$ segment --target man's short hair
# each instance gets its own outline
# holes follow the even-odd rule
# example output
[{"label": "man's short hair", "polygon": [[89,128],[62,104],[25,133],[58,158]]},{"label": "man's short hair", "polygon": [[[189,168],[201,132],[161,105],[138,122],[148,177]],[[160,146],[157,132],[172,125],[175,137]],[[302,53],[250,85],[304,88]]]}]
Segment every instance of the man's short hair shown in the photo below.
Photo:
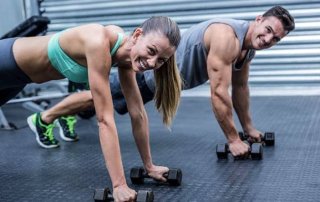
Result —
[{"label": "man's short hair", "polygon": [[295,24],[294,19],[287,10],[280,6],[274,6],[263,14],[263,17],[273,16],[280,20],[285,30],[289,32],[295,29]]}]

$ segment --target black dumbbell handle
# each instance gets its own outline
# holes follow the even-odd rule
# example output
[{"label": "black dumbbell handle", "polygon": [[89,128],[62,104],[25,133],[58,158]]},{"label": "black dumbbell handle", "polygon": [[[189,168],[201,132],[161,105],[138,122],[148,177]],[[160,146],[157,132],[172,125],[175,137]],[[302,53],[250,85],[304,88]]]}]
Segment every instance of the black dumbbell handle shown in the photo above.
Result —
[{"label": "black dumbbell handle", "polygon": [[[229,145],[230,144],[226,143],[227,152],[230,153],[231,153],[230,148],[229,150]],[[248,143],[249,146],[249,150],[248,148],[249,155],[251,151],[251,148],[249,144]],[[247,143],[246,142],[246,144],[247,144]]]},{"label": "black dumbbell handle", "polygon": [[[248,143],[245,143],[249,145],[248,154],[250,155],[252,150],[251,146],[253,146]],[[227,151],[229,153],[231,153],[229,147],[228,143],[226,143]],[[244,142],[246,142],[245,140]]]},{"label": "black dumbbell handle", "polygon": [[[266,132],[262,134],[261,135],[261,141],[265,144],[263,145],[269,146],[273,146],[275,141],[274,138],[275,137],[274,132]],[[241,140],[247,140],[249,136],[245,133],[243,132],[239,132],[239,137],[240,135]],[[270,137],[271,135],[271,139]]]},{"label": "black dumbbell handle", "polygon": [[[247,141],[243,141],[247,143],[246,144],[250,145],[248,151],[249,156],[250,155],[252,155],[252,144],[251,146]],[[230,154],[229,146],[230,145],[226,144],[227,146],[227,150]],[[261,157],[258,159],[262,159],[262,153],[260,153]],[[254,143],[256,144],[260,144],[261,146],[261,143]],[[262,152],[261,150],[260,152]]]},{"label": "black dumbbell handle", "polygon": [[[106,189],[96,189],[94,196],[95,201],[108,202],[113,202],[114,200],[113,196],[109,188],[104,188]],[[137,192],[137,197],[136,201],[139,197],[139,195],[144,194],[141,192],[147,192],[148,194],[147,199],[146,197],[146,202],[150,202],[153,201],[154,197],[153,195],[153,191],[144,191],[140,190],[138,191]],[[106,196],[105,195],[104,200],[100,199],[96,199],[96,197],[95,196],[97,192],[101,192],[102,190]]]},{"label": "black dumbbell handle", "polygon": [[[152,177],[148,175],[147,171],[143,168],[142,167],[143,171],[141,175],[141,177],[146,178],[152,178]],[[169,171],[163,174],[163,177],[168,178],[169,173],[170,169],[169,170]]]},{"label": "black dumbbell handle", "polygon": [[[267,133],[271,133],[270,132],[266,132],[260,135],[261,139],[261,141],[265,141],[266,135]],[[242,133],[242,137],[243,136],[245,140],[249,138],[249,135],[248,134],[243,132],[239,132],[239,134]]]}]

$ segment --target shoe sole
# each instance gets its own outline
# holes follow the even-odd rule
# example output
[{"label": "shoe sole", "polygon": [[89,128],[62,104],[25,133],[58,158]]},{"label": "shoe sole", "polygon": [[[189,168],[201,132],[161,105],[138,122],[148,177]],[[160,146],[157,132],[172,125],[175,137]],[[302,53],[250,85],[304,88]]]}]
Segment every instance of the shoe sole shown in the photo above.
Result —
[{"label": "shoe sole", "polygon": [[62,140],[63,139],[65,141],[69,142],[73,142],[78,141],[78,138],[74,139],[69,138],[64,135],[63,129],[58,120],[55,121],[56,127],[57,125],[59,129],[59,133]]},{"label": "shoe sole", "polygon": [[34,133],[35,134],[37,143],[42,147],[47,149],[50,148],[55,148],[60,146],[58,145],[46,145],[41,142],[39,138],[39,135],[34,124],[32,120],[33,115],[32,115],[27,118],[27,122],[29,126],[29,127]]}]

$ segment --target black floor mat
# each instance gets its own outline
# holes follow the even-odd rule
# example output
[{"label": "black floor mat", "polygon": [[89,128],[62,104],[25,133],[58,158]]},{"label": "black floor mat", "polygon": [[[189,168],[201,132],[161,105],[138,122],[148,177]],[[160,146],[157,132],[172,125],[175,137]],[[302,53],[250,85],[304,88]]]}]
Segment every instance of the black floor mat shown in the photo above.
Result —
[{"label": "black floor mat", "polygon": [[[121,149],[125,172],[128,184],[135,189],[152,188],[155,196],[155,201],[200,201],[264,201],[318,201],[320,197],[320,133],[320,97],[257,97],[251,98],[251,109],[253,121],[258,129],[262,131],[274,131],[276,135],[276,142],[274,147],[264,147],[264,160],[260,161],[245,160],[241,161],[218,161],[215,152],[216,143],[224,143],[225,139],[213,115],[209,98],[190,98],[184,97],[182,101],[171,131],[167,130],[161,123],[161,118],[154,108],[152,102],[146,105],[149,116],[152,155],[155,164],[181,169],[183,173],[182,185],[178,187],[172,187],[160,184],[147,180],[145,184],[140,186],[131,184],[129,175],[131,167],[142,165],[131,132],[131,123],[128,115],[121,116],[115,115],[121,144]],[[61,147],[54,149],[43,149],[38,146],[32,132],[27,128],[11,131],[0,130],[0,201],[8,202],[17,201],[80,201],[93,201],[93,189],[111,185],[110,179],[105,168],[98,137],[96,120],[78,120],[76,129],[80,137],[80,141],[75,143],[66,143],[57,136],[59,131],[55,130],[56,137],[60,140]],[[20,126],[26,125],[25,120],[30,113],[16,105],[8,105],[3,107],[4,112],[9,120]],[[239,123],[235,122],[240,130]]]}]

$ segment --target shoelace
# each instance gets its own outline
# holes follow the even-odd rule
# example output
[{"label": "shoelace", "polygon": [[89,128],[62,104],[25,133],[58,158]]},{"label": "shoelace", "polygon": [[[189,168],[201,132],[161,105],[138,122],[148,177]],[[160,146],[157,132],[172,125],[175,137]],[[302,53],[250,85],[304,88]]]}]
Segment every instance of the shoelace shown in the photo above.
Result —
[{"label": "shoelace", "polygon": [[76,119],[74,116],[69,116],[67,117],[62,117],[62,119],[66,120],[68,128],[71,134],[74,134],[74,126],[77,120]]},{"label": "shoelace", "polygon": [[42,126],[46,128],[46,131],[44,132],[45,136],[49,138],[50,141],[53,141],[54,139],[53,132],[54,124],[50,124],[46,126]]},{"label": "shoelace", "polygon": [[54,124],[50,124],[46,125],[42,123],[41,124],[40,115],[38,115],[40,116],[36,115],[33,117],[37,120],[35,121],[39,123],[41,127],[45,128],[45,130],[44,134],[47,138],[48,136],[48,138],[51,143],[54,139],[55,140],[53,133]]}]

